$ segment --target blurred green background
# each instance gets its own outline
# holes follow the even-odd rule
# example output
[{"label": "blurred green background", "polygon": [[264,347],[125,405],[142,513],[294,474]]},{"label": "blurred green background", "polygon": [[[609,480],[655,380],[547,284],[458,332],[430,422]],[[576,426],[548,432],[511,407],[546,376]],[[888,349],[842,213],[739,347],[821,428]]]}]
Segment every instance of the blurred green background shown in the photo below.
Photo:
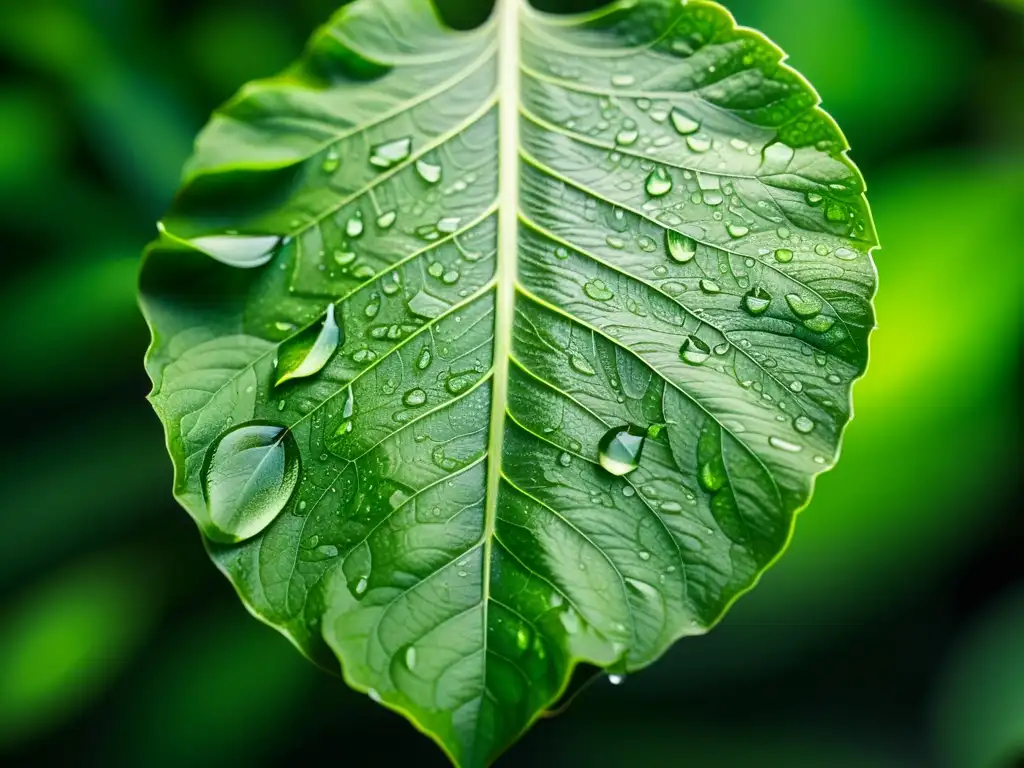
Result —
[{"label": "blurred green background", "polygon": [[[883,249],[876,254],[881,282],[870,372],[855,390],[857,412],[838,468],[821,479],[788,554],[709,636],[680,642],[660,664],[614,688],[602,682],[588,688],[565,714],[541,723],[500,765],[880,767],[1005,768],[1024,765],[1024,527],[1019,511],[1024,144],[1024,2],[1006,0],[731,0],[736,17],[772,36],[816,87],[846,133],[868,181]],[[398,718],[317,671],[273,631],[251,619],[206,557],[192,523],[170,498],[171,473],[141,363],[148,337],[134,297],[139,254],[174,190],[193,137],[211,110],[248,79],[273,74],[297,54],[310,31],[332,13],[337,0],[36,0],[4,4],[0,27],[0,224],[6,256],[0,287],[6,373],[0,385],[8,426],[0,477],[0,765],[273,766],[315,760],[343,764],[445,764],[435,747]],[[451,0],[443,4],[455,24],[470,25],[488,11],[481,4]],[[541,6],[566,10],[588,4],[548,0]]]}]

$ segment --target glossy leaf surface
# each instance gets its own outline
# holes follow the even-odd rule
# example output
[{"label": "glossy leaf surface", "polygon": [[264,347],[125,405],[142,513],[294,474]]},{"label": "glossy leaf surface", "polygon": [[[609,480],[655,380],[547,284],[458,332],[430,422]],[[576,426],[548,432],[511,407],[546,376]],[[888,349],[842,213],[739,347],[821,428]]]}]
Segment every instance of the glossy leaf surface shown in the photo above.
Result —
[{"label": "glossy leaf surface", "polygon": [[[642,0],[579,17],[549,17],[509,0],[486,26],[466,33],[447,29],[425,0],[361,0],[339,12],[286,75],[248,85],[207,126],[142,274],[143,304],[155,337],[147,362],[176,470],[175,495],[208,534],[220,530],[228,498],[260,519],[208,548],[252,612],[287,635],[303,652],[419,725],[461,766],[490,763],[561,695],[573,666],[583,660],[626,675],[653,662],[678,638],[704,632],[782,551],[816,474],[833,464],[849,413],[851,384],[865,369],[872,318],[874,227],[843,137],[775,47],[712,3]],[[254,424],[273,438],[242,446],[235,435]],[[266,479],[293,471],[294,490],[271,493]]]}]

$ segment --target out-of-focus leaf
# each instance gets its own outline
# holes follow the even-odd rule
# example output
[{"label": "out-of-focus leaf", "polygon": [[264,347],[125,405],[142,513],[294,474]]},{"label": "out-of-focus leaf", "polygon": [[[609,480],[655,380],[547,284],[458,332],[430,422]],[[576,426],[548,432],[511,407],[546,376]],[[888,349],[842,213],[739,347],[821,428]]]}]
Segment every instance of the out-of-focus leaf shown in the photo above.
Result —
[{"label": "out-of-focus leaf", "polygon": [[30,66],[43,69],[60,80],[77,102],[81,121],[88,128],[92,143],[113,174],[121,178],[135,193],[144,195],[143,206],[160,207],[168,199],[178,179],[180,165],[189,152],[191,127],[187,117],[164,89],[130,64],[117,58],[115,50],[105,43],[101,30],[93,28],[88,18],[72,4],[49,0],[36,0],[30,3],[16,3],[5,9],[3,22],[0,26],[0,50]]},{"label": "out-of-focus leaf", "polygon": [[64,136],[55,112],[39,91],[21,88],[3,87],[0,91],[0,196],[20,194],[48,183],[57,170]]},{"label": "out-of-focus leaf", "polygon": [[[740,22],[765,31],[788,52],[792,64],[805,74],[824,96],[824,105],[843,127],[860,153],[888,150],[915,133],[923,132],[941,108],[965,89],[972,68],[980,59],[971,52],[977,44],[971,28],[953,23],[943,5],[928,1],[911,3],[886,0],[733,0],[728,4]],[[888,52],[898,53],[900,66],[893,66]]]},{"label": "out-of-focus leaf", "polygon": [[938,764],[952,768],[1012,768],[1024,762],[1024,589],[1018,589],[999,600],[981,620],[967,632],[950,663],[937,696],[933,735]]},{"label": "out-of-focus leaf", "polygon": [[60,390],[67,383],[60,371],[72,367],[77,387],[110,380],[112,372],[126,372],[125,366],[135,350],[145,343],[145,327],[138,321],[136,291],[138,257],[133,255],[117,256],[108,252],[104,254],[87,253],[77,260],[52,264],[27,276],[4,282],[0,290],[0,327],[19,329],[5,338],[5,354],[11,363],[4,375],[3,390],[9,394]]},{"label": "out-of-focus leaf", "polygon": [[[171,477],[162,450],[153,442],[159,440],[159,427],[145,417],[126,424],[123,416],[100,411],[92,418],[69,419],[61,425],[59,450],[55,450],[55,436],[48,430],[22,436],[16,449],[4,455],[4,472],[0,479],[0,510],[4,511],[4,534],[0,538],[0,584],[5,587],[35,567],[50,567],[66,556],[98,545],[116,535],[151,523],[153,513],[163,508],[153,499],[170,486]],[[109,481],[114,466],[117,470],[117,482]],[[59,467],[60,482],[55,481],[55,467]]]},{"label": "out-of-focus leaf", "polygon": [[252,610],[325,665],[336,655],[350,684],[412,719],[462,766],[486,765],[518,738],[555,698],[577,660],[631,672],[653,663],[676,639],[708,630],[784,548],[814,476],[834,462],[873,324],[873,225],[843,138],[801,76],[780,64],[780,50],[713,3],[640,0],[571,19],[541,14],[518,0],[504,2],[493,23],[464,34],[446,28],[426,0],[361,0],[338,13],[285,76],[250,84],[212,117],[142,273],[143,304],[155,338],[146,363],[176,469],[175,494],[211,542],[210,551]]},{"label": "out-of-focus leaf", "polygon": [[302,731],[303,700],[319,672],[296,653],[278,633],[255,627],[240,608],[221,616],[205,614],[169,639],[163,654],[141,676],[131,695],[112,712],[114,743],[103,753],[122,755],[121,765],[165,768],[239,765],[258,759],[266,748],[284,747]]},{"label": "out-of-focus leaf", "polygon": [[[49,579],[46,583],[30,588],[0,610],[0,748],[8,747],[53,728],[97,696],[131,658],[152,622],[157,595],[137,560],[116,556],[75,565]],[[17,510],[18,514],[29,514],[30,507]]]}]

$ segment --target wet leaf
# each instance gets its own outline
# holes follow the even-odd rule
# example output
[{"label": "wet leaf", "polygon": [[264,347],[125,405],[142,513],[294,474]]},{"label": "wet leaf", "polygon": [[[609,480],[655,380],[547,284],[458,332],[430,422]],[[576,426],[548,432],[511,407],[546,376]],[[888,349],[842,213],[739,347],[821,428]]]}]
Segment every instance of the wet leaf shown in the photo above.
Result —
[{"label": "wet leaf", "polygon": [[[488,765],[558,698],[574,665],[583,660],[624,676],[655,661],[677,638],[706,632],[781,552],[815,475],[833,464],[850,410],[850,388],[865,369],[876,275],[870,256],[875,237],[860,175],[845,156],[845,141],[806,83],[780,62],[780,51],[712,3],[645,0],[567,19],[548,16],[509,0],[483,28],[456,33],[421,0],[359,0],[320,31],[288,77],[252,83],[216,114],[199,139],[181,191],[145,261],[142,302],[155,337],[147,363],[175,466],[177,498],[209,534],[224,510],[210,499],[273,498],[238,544],[208,544],[213,557],[251,609],[326,668],[343,666],[348,683],[415,721],[460,766]],[[258,238],[274,247],[243,263],[210,253],[211,238]],[[293,442],[299,459],[289,466],[283,444],[236,445],[237,431],[255,423]],[[267,452],[283,480],[294,465],[298,477],[269,496]],[[226,440],[235,458],[222,478],[207,471]]]}]

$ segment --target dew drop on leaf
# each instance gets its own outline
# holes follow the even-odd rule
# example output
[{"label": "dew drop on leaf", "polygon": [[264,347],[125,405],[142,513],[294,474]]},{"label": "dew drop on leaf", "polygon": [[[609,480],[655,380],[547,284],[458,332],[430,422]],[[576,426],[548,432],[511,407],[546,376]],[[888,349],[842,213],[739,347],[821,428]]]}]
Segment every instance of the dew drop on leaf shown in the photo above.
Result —
[{"label": "dew drop on leaf", "polygon": [[666,248],[671,258],[680,263],[686,263],[692,260],[696,256],[697,242],[692,238],[670,229],[666,231]]},{"label": "dew drop on leaf", "polygon": [[601,279],[595,279],[588,282],[584,285],[584,291],[588,297],[597,301],[606,301],[612,299],[614,294]]},{"label": "dew drop on leaf", "polygon": [[407,137],[374,146],[371,150],[369,161],[373,166],[384,169],[390,168],[408,158],[411,153],[412,142],[411,138]]},{"label": "dew drop on leaf", "polygon": [[833,326],[835,322],[835,318],[825,315],[818,315],[804,320],[804,326],[810,330],[817,333],[824,333],[830,330]]},{"label": "dew drop on leaf", "polygon": [[697,132],[700,128],[700,123],[693,120],[678,110],[673,109],[670,115],[671,122],[675,130],[682,135],[689,135]]},{"label": "dew drop on leaf", "polygon": [[759,286],[746,293],[744,297],[743,304],[744,309],[752,315],[759,315],[767,311],[770,306],[773,297],[764,289]]},{"label": "dew drop on leaf", "polygon": [[786,294],[786,301],[793,313],[801,318],[806,318],[815,316],[821,311],[822,307],[821,301],[814,297],[805,298],[797,294]]},{"label": "dew drop on leaf", "polygon": [[794,420],[794,428],[802,434],[808,434],[813,431],[815,424],[809,417],[801,415]]},{"label": "dew drop on leaf", "polygon": [[417,388],[408,391],[403,398],[403,402],[406,406],[413,407],[418,407],[424,405],[427,399],[427,395],[424,390]]},{"label": "dew drop on leaf", "polygon": [[442,173],[441,165],[431,163],[423,159],[416,160],[416,170],[421,179],[430,184],[435,184],[440,181]]},{"label": "dew drop on leaf", "polygon": [[220,262],[238,268],[255,268],[267,264],[272,258],[281,241],[281,237],[270,235],[214,235],[195,238],[189,241],[195,247]]},{"label": "dew drop on leaf", "polygon": [[774,252],[774,256],[777,262],[782,263],[788,263],[792,261],[794,255],[792,250],[783,248],[782,249],[778,249]]},{"label": "dew drop on leaf", "polygon": [[202,485],[212,528],[207,534],[219,541],[236,542],[246,540],[266,528],[286,506],[298,482],[301,460],[295,439],[286,427],[270,423],[253,422],[237,426],[223,434],[210,449],[202,470]]},{"label": "dew drop on leaf", "polygon": [[648,431],[636,425],[631,424],[611,429],[600,439],[598,447],[600,465],[609,473],[616,476],[623,476],[637,469]]},{"label": "dew drop on leaf", "polygon": [[714,281],[705,278],[701,280],[699,284],[702,291],[705,293],[710,295],[720,293],[721,287]]},{"label": "dew drop on leaf", "polygon": [[680,356],[683,361],[690,365],[701,365],[707,361],[711,355],[711,350],[709,345],[702,340],[696,337],[690,336],[685,339],[680,349]]},{"label": "dew drop on leaf", "polygon": [[276,387],[289,380],[315,375],[321,370],[343,341],[343,333],[336,321],[334,304],[329,304],[322,324],[311,326],[280,345],[278,352]]},{"label": "dew drop on leaf", "polygon": [[673,187],[673,181],[671,176],[665,168],[660,166],[653,169],[646,179],[645,188],[647,193],[653,197],[660,197],[669,193]]}]

